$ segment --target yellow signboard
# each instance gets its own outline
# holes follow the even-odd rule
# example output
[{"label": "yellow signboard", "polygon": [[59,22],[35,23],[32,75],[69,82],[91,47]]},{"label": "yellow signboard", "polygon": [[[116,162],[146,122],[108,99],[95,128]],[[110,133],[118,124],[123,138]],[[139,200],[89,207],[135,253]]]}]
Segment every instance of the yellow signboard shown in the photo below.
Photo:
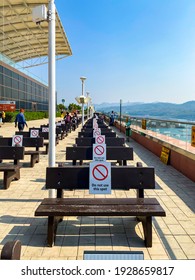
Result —
[{"label": "yellow signboard", "polygon": [[166,148],[167,147],[162,147],[160,158],[160,159],[163,163],[168,164],[170,153],[170,149]]},{"label": "yellow signboard", "polygon": [[146,129],[146,119],[142,119],[142,129]]},{"label": "yellow signboard", "polygon": [[191,146],[195,147],[195,126],[192,126],[191,135]]}]

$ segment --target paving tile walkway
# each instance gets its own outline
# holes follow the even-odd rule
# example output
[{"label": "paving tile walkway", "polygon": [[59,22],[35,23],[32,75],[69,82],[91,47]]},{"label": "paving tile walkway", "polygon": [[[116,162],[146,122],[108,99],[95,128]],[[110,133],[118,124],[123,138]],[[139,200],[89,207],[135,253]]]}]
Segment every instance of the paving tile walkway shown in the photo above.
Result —
[{"label": "paving tile walkway", "polygon": [[[134,141],[130,140],[129,144],[134,150],[134,161],[128,162],[128,164],[134,164],[139,160],[146,166],[154,166],[156,174],[156,189],[146,191],[146,196],[151,197],[157,197],[163,207],[166,211],[167,217],[157,217],[153,219],[153,248],[148,248],[144,247],[142,226],[132,217],[64,217],[63,222],[59,226],[55,246],[51,248],[47,247],[46,242],[47,220],[45,217],[34,217],[35,210],[43,198],[48,196],[48,192],[45,188],[45,180],[46,168],[48,165],[48,155],[41,155],[40,160],[33,168],[28,167],[29,159],[27,155],[23,161],[24,166],[21,170],[21,179],[17,181],[13,181],[9,189],[3,190],[2,183],[3,174],[0,174],[0,251],[4,243],[9,240],[20,239],[22,243],[22,252],[21,259],[25,260],[36,259],[43,259],[68,260],[83,259],[83,252],[86,250],[108,250],[143,251],[145,259],[165,260],[172,259],[195,259],[195,183],[187,178],[170,166],[164,165],[157,157]],[[56,163],[65,162],[65,151],[67,146],[73,146],[80,127],[74,132],[72,132],[56,146]],[[73,191],[66,191],[65,197],[94,197],[94,195],[90,195],[87,190],[77,190]],[[14,124],[9,124],[5,123],[0,129],[0,135],[11,137],[15,131]],[[135,196],[135,191],[113,191],[111,197],[126,197]],[[47,124],[48,120],[28,121],[29,127],[36,127],[42,124]],[[125,136],[116,131],[119,136]]]}]

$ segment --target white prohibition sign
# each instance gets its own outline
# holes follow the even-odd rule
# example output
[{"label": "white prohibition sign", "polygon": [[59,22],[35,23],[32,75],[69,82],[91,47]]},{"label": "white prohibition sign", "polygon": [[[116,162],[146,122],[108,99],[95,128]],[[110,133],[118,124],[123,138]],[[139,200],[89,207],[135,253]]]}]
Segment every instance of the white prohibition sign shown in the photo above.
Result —
[{"label": "white prohibition sign", "polygon": [[38,130],[31,130],[31,137],[38,137]]},{"label": "white prohibition sign", "polygon": [[104,154],[104,147],[100,145],[99,145],[95,147],[94,152],[96,155],[100,156]]},{"label": "white prohibition sign", "polygon": [[22,141],[22,137],[18,135],[14,137],[13,140],[14,144],[17,145],[21,145]]},{"label": "white prohibition sign", "polygon": [[103,144],[104,142],[104,137],[101,136],[103,135],[98,135],[96,139],[96,142],[99,144]]},{"label": "white prohibition sign", "polygon": [[99,130],[95,130],[94,133],[94,135],[98,135],[96,136],[100,135],[101,135],[101,134]]}]

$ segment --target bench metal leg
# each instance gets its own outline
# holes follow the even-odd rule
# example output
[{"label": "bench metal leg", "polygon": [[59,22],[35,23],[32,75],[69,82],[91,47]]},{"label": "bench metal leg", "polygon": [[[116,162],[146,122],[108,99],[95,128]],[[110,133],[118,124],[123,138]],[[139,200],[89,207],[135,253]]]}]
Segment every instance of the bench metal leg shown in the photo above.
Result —
[{"label": "bench metal leg", "polygon": [[142,189],[138,189],[136,190],[137,198],[144,198],[144,190]]},{"label": "bench metal leg", "polygon": [[15,171],[5,171],[4,174],[4,188],[7,189],[8,189],[13,179],[14,180],[19,180],[20,178],[20,171],[19,169]]},{"label": "bench metal leg", "polygon": [[39,154],[32,154],[31,157],[31,161],[30,166],[33,167],[34,167],[35,163],[38,163],[39,161]]},{"label": "bench metal leg", "polygon": [[48,219],[48,229],[47,242],[49,247],[52,247],[54,244],[56,237],[56,235],[58,223],[62,221],[63,219],[63,217],[57,217],[49,216]]},{"label": "bench metal leg", "polygon": [[140,216],[136,218],[142,222],[142,223],[144,234],[145,246],[148,247],[152,247],[152,216],[142,217],[144,216]]}]

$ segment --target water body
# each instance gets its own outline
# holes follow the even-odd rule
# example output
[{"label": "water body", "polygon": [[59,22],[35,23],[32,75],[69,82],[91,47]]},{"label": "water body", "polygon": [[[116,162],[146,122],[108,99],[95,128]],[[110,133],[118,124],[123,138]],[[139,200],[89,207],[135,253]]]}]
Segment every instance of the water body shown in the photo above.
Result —
[{"label": "water body", "polygon": [[187,142],[191,142],[191,129],[192,125],[186,125],[186,127],[178,128],[147,128],[149,129],[156,132],[161,134],[166,135],[169,137],[170,137],[181,140]]},{"label": "water body", "polygon": [[141,120],[143,119],[147,119],[147,129],[168,136],[166,137],[170,137],[190,143],[191,141],[192,127],[195,123],[190,124],[190,120],[178,119],[167,119],[167,120],[157,117],[149,119],[151,118],[148,116],[142,116],[144,117],[139,117],[135,122],[135,118],[132,123],[136,124],[138,122],[141,127]]}]

